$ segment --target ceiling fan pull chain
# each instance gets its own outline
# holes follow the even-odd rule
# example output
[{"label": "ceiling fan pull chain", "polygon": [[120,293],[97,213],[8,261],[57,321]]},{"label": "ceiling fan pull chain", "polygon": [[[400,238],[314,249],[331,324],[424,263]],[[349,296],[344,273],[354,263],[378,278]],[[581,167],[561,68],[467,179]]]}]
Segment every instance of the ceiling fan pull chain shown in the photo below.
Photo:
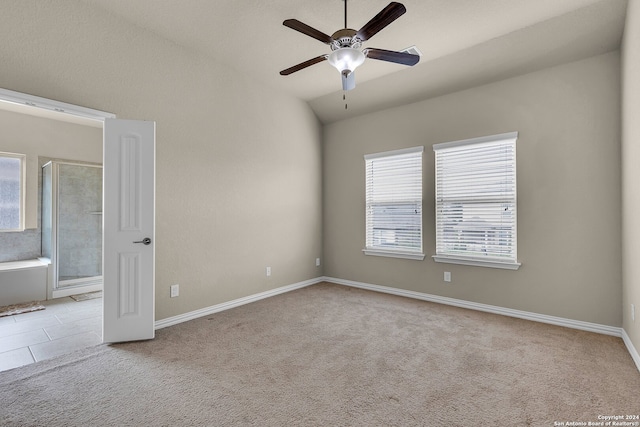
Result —
[{"label": "ceiling fan pull chain", "polygon": [[343,92],[343,99],[345,102],[345,111],[348,107],[346,100],[346,92]]}]

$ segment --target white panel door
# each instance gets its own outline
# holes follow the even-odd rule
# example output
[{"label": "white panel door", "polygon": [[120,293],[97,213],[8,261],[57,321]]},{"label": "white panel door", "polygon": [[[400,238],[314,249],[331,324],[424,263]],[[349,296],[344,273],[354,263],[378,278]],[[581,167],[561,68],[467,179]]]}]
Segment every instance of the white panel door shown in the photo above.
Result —
[{"label": "white panel door", "polygon": [[154,284],[155,258],[155,122],[106,119],[104,125],[104,140],[103,239],[103,342],[117,342],[150,339],[154,338],[155,308]]}]

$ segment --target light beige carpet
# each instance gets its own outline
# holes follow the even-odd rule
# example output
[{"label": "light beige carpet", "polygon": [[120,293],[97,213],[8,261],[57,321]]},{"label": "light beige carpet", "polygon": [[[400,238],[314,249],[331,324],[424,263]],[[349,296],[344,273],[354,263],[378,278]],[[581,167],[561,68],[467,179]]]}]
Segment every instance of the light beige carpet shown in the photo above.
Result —
[{"label": "light beige carpet", "polygon": [[640,376],[621,339],[329,284],[319,284],[158,331],[154,341],[94,347],[63,357],[0,373],[0,426],[516,426],[553,426],[555,422],[595,422],[600,415],[640,414]]}]

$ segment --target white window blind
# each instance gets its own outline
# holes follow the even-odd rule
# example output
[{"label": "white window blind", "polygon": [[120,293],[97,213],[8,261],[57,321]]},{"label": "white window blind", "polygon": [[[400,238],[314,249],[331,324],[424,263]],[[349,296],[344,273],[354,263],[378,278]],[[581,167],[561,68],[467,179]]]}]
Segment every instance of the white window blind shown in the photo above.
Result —
[{"label": "white window blind", "polygon": [[517,132],[434,145],[436,178],[436,261],[515,269],[519,267],[517,260],[516,146]]},{"label": "white window blind", "polygon": [[25,160],[26,156],[22,154],[5,153],[0,152],[0,231],[24,231],[24,196]]},{"label": "white window blind", "polygon": [[366,247],[363,251],[368,255],[375,255],[415,259],[423,259],[422,246],[422,160],[423,146],[408,149],[365,155],[366,171]]}]

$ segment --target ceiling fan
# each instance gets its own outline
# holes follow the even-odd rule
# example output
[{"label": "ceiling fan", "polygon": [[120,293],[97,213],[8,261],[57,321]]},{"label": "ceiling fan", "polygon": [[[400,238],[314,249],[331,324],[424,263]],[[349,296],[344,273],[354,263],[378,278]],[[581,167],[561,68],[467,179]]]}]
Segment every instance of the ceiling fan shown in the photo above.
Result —
[{"label": "ceiling fan", "polygon": [[337,31],[330,36],[295,19],[284,20],[283,25],[316,39],[330,46],[332,53],[321,55],[281,71],[280,74],[285,76],[326,60],[341,73],[343,90],[347,91],[355,88],[355,69],[363,63],[366,57],[368,58],[412,66],[419,62],[419,56],[406,52],[402,52],[373,48],[367,48],[360,50],[363,42],[367,41],[406,12],[405,6],[397,2],[392,2],[388,5],[359,30],[347,28],[347,0],[344,0],[345,8],[345,28]]}]

